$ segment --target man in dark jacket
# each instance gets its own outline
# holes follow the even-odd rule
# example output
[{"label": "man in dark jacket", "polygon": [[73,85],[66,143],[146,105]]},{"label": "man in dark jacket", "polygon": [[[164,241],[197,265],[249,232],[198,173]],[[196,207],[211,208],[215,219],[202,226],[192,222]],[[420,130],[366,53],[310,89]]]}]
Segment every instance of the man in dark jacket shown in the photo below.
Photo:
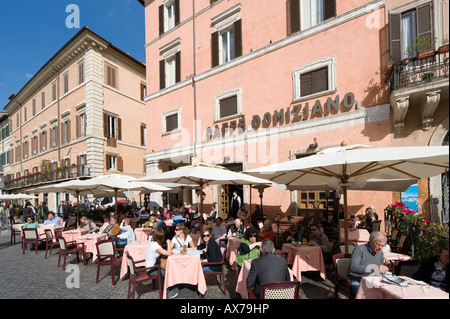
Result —
[{"label": "man in dark jacket", "polygon": [[260,296],[260,285],[264,283],[287,281],[290,281],[290,276],[286,262],[286,260],[273,254],[275,250],[273,242],[269,239],[264,239],[261,245],[261,257],[252,260],[251,267],[247,279],[247,287],[253,290],[258,299]]}]

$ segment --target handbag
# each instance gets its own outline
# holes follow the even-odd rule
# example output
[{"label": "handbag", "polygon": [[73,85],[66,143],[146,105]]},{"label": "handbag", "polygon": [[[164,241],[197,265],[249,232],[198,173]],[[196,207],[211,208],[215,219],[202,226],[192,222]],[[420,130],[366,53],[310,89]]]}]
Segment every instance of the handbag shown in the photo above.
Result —
[{"label": "handbag", "polygon": [[164,258],[158,257],[156,260],[155,265],[160,265],[160,268],[165,270],[166,269],[167,259],[168,258]]}]

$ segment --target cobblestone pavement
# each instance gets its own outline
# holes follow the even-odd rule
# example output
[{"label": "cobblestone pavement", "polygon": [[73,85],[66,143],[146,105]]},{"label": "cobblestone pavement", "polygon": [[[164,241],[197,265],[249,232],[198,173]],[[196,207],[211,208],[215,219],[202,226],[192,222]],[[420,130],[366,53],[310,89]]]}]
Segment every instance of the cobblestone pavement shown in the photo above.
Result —
[{"label": "cobblestone pavement", "polygon": [[[95,283],[97,267],[89,258],[86,266],[81,263],[76,263],[76,255],[68,256],[67,261],[68,266],[64,272],[61,267],[57,268],[58,258],[58,249],[54,250],[51,256],[45,259],[45,250],[38,250],[38,254],[27,250],[23,256],[20,241],[15,245],[10,244],[10,229],[1,229],[0,234],[0,299],[35,299],[39,298],[52,299],[125,299],[128,288],[128,281],[127,276],[117,281],[116,286],[112,286],[109,267],[101,267],[100,272],[100,280],[98,284]],[[330,295],[330,290],[333,285],[329,279],[325,281],[317,281],[318,273],[308,272],[303,274],[300,294],[303,299],[327,299]],[[241,299],[240,295],[235,292],[236,280],[235,272],[227,263],[226,272],[227,294],[224,295],[219,283],[218,277],[207,276],[206,281],[208,289],[203,299]],[[144,284],[138,285],[136,292],[136,299],[159,299],[159,291],[152,291],[151,282]],[[182,286],[176,299],[198,299],[196,286]],[[79,288],[75,287],[71,288],[76,282],[72,279],[76,277],[73,269],[79,270]],[[117,267],[115,272],[117,278],[121,267]],[[327,270],[327,277],[331,278],[331,274]]]}]

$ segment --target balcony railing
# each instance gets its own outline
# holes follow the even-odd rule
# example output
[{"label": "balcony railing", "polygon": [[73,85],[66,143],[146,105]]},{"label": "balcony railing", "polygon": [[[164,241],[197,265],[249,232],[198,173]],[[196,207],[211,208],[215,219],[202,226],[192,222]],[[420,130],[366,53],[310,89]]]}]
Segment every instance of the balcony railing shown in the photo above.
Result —
[{"label": "balcony railing", "polygon": [[389,78],[390,82],[390,91],[406,88],[411,88],[426,85],[440,80],[449,78],[449,51],[441,53],[439,51],[435,51],[431,56],[424,58],[416,58],[406,59],[393,65],[393,68]]},{"label": "balcony railing", "polygon": [[4,181],[4,190],[14,189],[18,188],[35,187],[54,181],[58,181],[77,178],[78,177],[86,177],[90,176],[90,167],[86,165],[78,165],[80,166],[61,167],[54,170],[49,171],[39,172],[25,176],[13,179]]}]

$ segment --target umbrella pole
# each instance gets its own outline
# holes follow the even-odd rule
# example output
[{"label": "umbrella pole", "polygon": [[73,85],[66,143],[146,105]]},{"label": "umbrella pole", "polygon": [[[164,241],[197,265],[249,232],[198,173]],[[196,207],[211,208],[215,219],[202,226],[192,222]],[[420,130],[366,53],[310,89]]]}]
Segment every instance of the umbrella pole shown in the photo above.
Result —
[{"label": "umbrella pole", "polygon": [[249,216],[251,215],[252,209],[251,211],[252,201],[252,186],[250,183],[249,187],[250,185],[250,193],[249,208]]},{"label": "umbrella pole", "polygon": [[117,216],[118,203],[117,202],[117,189],[115,189],[115,216]]},{"label": "umbrella pole", "polygon": [[77,200],[77,228],[79,228],[79,192],[77,192],[77,198],[76,196]]},{"label": "umbrella pole", "polygon": [[343,187],[344,195],[344,230],[345,248],[345,253],[347,254],[349,253],[348,246],[348,211],[347,192],[347,187],[345,186]]},{"label": "umbrella pole", "polygon": [[201,209],[200,214],[200,229],[204,228],[203,227],[203,183],[200,183],[200,205]]}]

